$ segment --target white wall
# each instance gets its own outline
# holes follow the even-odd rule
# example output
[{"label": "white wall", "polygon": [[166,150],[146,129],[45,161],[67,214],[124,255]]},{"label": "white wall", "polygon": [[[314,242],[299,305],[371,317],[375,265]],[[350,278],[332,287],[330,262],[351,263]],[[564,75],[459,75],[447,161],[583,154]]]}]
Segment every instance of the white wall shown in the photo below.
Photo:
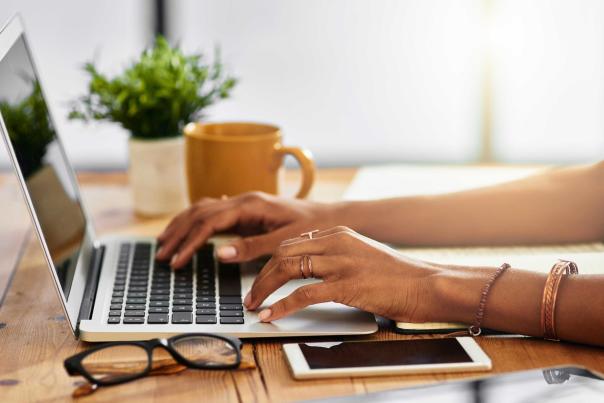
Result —
[{"label": "white wall", "polygon": [[102,70],[110,72],[118,70],[136,57],[152,38],[152,18],[149,9],[151,2],[144,0],[102,0],[55,0],[51,1],[29,0],[1,0],[0,13],[0,26],[18,11],[22,15],[43,85],[49,98],[50,107],[71,158],[78,167],[108,169],[125,166],[127,154],[126,134],[118,125],[104,124],[85,125],[66,120],[70,101],[85,91],[87,80],[81,69],[83,63],[94,58]]},{"label": "white wall", "polygon": [[[598,0],[313,0],[168,0],[170,33],[189,51],[202,50],[211,55],[213,44],[221,44],[226,65],[241,79],[232,99],[208,110],[211,121],[249,119],[277,123],[284,128],[287,143],[309,146],[323,166],[392,161],[474,161],[479,155],[481,120],[482,45],[490,45],[493,55],[494,100],[493,121],[494,157],[504,161],[572,162],[600,159],[604,152],[604,3]],[[72,159],[79,168],[123,168],[127,162],[126,133],[116,125],[100,124],[88,126],[66,121],[67,102],[84,91],[86,82],[79,66],[95,56],[103,71],[115,72],[132,60],[151,39],[151,0],[57,0],[53,1],[1,0],[0,21],[5,21],[18,9],[23,15],[54,114]],[[484,5],[492,2],[494,19],[491,30],[484,21]]]},{"label": "white wall", "polygon": [[292,1],[270,0],[178,0],[169,2],[173,10],[169,26],[172,37],[181,41],[186,50],[211,50],[213,44],[220,44],[225,58],[241,80],[233,100],[216,107],[211,116],[214,120],[250,119],[276,123],[283,127],[288,143],[308,146],[322,164],[352,164],[387,161],[464,161],[474,158],[478,147],[480,95],[480,1],[456,0],[405,1],[401,0],[296,0]]},{"label": "white wall", "polygon": [[493,43],[494,63],[494,141],[496,156],[501,160],[516,161],[569,162],[604,159],[604,3],[600,0],[530,0],[495,0],[494,5]]}]

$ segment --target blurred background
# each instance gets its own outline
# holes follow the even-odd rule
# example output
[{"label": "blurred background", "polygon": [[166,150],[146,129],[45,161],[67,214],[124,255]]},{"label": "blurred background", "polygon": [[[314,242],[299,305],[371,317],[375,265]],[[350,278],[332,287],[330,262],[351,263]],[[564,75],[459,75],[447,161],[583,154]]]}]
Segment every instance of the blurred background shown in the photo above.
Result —
[{"label": "blurred background", "polygon": [[214,45],[220,45],[227,69],[240,79],[232,98],[209,109],[208,120],[252,120],[279,124],[284,130],[287,144],[310,147],[320,166],[344,166],[393,162],[466,163],[476,162],[567,163],[602,159],[604,149],[604,2],[593,0],[378,0],[103,0],[56,0],[49,2],[30,0],[1,0],[0,25],[18,11],[22,14],[51,107],[68,151],[78,170],[120,170],[127,166],[127,133],[116,124],[85,124],[66,120],[69,102],[84,92],[87,80],[81,69],[83,62],[95,59],[102,72],[115,73],[134,60],[158,32],[165,34],[171,43],[180,43],[186,51],[202,51],[211,57]]}]

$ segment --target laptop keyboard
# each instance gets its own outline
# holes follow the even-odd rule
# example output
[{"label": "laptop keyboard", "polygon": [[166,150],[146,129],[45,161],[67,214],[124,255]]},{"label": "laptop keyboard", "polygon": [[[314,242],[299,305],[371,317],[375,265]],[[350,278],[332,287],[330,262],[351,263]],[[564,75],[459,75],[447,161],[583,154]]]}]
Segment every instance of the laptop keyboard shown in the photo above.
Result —
[{"label": "laptop keyboard", "polygon": [[208,244],[200,250],[186,267],[175,271],[171,270],[167,262],[156,261],[153,257],[151,243],[138,242],[134,244],[125,243],[120,245],[119,256],[107,324],[218,324],[244,324],[244,316],[241,296],[240,273],[239,264],[227,264],[214,261],[213,244]]}]

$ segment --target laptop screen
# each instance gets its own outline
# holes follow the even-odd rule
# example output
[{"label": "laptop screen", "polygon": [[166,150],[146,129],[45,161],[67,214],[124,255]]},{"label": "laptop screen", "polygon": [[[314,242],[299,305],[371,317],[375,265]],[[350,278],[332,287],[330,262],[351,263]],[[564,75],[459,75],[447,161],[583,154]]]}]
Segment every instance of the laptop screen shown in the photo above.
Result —
[{"label": "laptop screen", "polygon": [[69,295],[75,270],[86,229],[86,222],[76,186],[73,181],[70,168],[61,145],[58,140],[24,38],[20,35],[0,63],[0,111],[22,175],[46,244],[49,250],[55,271],[66,300]]}]

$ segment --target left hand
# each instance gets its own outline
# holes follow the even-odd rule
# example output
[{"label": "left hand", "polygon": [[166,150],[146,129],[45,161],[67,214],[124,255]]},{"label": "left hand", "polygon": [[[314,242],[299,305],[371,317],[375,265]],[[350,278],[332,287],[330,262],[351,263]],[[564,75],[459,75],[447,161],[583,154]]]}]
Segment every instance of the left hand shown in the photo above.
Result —
[{"label": "left hand", "polygon": [[[313,234],[313,239],[299,237],[282,242],[271,259],[257,276],[250,291],[244,302],[249,310],[256,310],[268,296],[288,281],[302,278],[301,261],[306,256],[310,256],[314,277],[324,280],[320,283],[301,286],[285,298],[258,313],[260,320],[266,322],[276,320],[313,304],[332,301],[354,307],[399,321],[422,322],[433,320],[434,314],[439,305],[434,296],[432,283],[434,275],[443,270],[441,266],[407,258],[396,251],[378,242],[365,237],[345,227],[337,227]],[[307,261],[303,264],[305,275],[310,275]]]}]

